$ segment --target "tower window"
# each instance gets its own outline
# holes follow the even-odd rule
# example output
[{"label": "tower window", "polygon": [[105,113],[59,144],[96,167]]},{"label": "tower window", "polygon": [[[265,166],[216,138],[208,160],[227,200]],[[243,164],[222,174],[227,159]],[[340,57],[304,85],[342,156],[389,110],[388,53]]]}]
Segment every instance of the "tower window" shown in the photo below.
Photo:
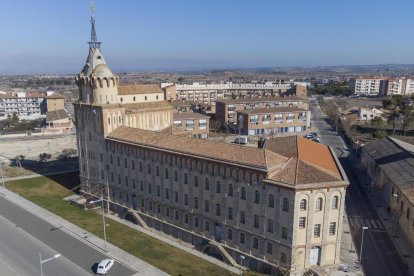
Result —
[{"label": "tower window", "polygon": [[136,101],[136,97],[134,95],[133,100],[134,101]]},{"label": "tower window", "polygon": [[145,101],[147,101],[147,96],[145,96]]},{"label": "tower window", "polygon": [[123,97],[122,98],[121,96],[120,101],[123,102]]}]

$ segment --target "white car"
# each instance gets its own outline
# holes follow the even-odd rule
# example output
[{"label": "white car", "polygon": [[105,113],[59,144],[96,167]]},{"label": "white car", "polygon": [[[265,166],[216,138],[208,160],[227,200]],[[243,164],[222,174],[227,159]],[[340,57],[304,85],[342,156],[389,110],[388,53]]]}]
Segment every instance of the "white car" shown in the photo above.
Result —
[{"label": "white car", "polygon": [[310,139],[312,139],[318,136],[314,133],[308,133],[310,134],[306,134],[305,138]]},{"label": "white car", "polygon": [[103,260],[99,262],[97,269],[97,274],[106,274],[109,270],[114,264],[114,260],[112,259],[103,259]]}]

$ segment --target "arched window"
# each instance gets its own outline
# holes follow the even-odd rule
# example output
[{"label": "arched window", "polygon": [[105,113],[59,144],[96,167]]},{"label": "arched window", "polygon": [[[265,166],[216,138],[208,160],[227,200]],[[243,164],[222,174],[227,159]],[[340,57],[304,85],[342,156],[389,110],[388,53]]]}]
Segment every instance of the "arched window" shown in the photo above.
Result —
[{"label": "arched window", "polygon": [[332,209],[337,209],[338,207],[339,198],[338,196],[334,196],[332,199]]},{"label": "arched window", "polygon": [[109,117],[108,119],[108,125],[112,124],[111,123],[111,121]]},{"label": "arched window", "polygon": [[205,190],[209,190],[209,179],[207,178],[205,178]]},{"label": "arched window", "polygon": [[241,193],[240,197],[242,200],[246,200],[246,190],[243,186],[241,189]]},{"label": "arched window", "polygon": [[273,208],[274,208],[275,201],[274,199],[274,195],[270,194],[269,196],[268,207]]},{"label": "arched window", "polygon": [[260,202],[260,192],[259,191],[255,191],[255,196],[254,203],[259,204]]},{"label": "arched window", "polygon": [[289,200],[288,198],[284,198],[283,201],[283,211],[288,212],[289,212]]},{"label": "arched window", "polygon": [[228,195],[229,197],[233,197],[233,185],[231,184],[229,184],[228,189]]},{"label": "arched window", "polygon": [[302,199],[300,202],[300,210],[302,211],[307,209],[307,201],[306,199]]},{"label": "arched window", "polygon": [[317,211],[321,211],[323,207],[323,199],[320,197],[319,197],[316,202],[316,209]]}]

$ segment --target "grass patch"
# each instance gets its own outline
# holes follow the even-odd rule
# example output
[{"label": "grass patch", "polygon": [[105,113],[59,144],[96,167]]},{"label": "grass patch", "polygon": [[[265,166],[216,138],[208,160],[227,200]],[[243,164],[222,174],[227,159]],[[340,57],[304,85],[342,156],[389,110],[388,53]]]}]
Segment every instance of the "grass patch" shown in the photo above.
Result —
[{"label": "grass patch", "polygon": [[[116,246],[130,253],[147,262],[172,275],[233,275],[230,272],[202,259],[153,238],[122,224],[107,218],[107,240]],[[40,177],[13,181],[6,183],[6,187],[38,205],[50,211],[96,235],[103,238],[102,216],[98,213],[94,211],[85,211],[61,199],[71,193],[70,189],[79,184],[76,174],[71,173],[58,176],[48,177]],[[244,275],[260,275],[247,273]]]}]

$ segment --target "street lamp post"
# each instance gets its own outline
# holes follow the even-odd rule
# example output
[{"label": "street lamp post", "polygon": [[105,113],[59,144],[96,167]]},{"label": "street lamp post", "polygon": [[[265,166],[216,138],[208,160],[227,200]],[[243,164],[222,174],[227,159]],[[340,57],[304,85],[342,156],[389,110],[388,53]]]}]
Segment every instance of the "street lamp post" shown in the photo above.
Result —
[{"label": "street lamp post", "polygon": [[103,225],[104,235],[104,250],[107,251],[106,233],[106,225],[105,221],[104,204],[104,200],[102,195],[101,199],[89,202],[90,203],[92,204],[95,203],[101,202],[102,212]]},{"label": "street lamp post", "polygon": [[369,229],[367,228],[369,227],[362,227],[362,234],[361,243],[360,254],[359,258],[360,262],[360,265],[362,265],[362,253],[363,247],[364,235],[364,231]]},{"label": "street lamp post", "polygon": [[6,192],[4,179],[3,174],[2,164],[0,162],[0,171],[2,183],[3,189],[3,194],[5,198],[6,196]]},{"label": "street lamp post", "polygon": [[42,268],[43,263],[45,263],[52,260],[60,257],[61,255],[62,254],[57,254],[52,257],[48,259],[42,260],[41,253],[39,252],[40,265],[41,275],[42,276],[43,276],[43,266]]}]

